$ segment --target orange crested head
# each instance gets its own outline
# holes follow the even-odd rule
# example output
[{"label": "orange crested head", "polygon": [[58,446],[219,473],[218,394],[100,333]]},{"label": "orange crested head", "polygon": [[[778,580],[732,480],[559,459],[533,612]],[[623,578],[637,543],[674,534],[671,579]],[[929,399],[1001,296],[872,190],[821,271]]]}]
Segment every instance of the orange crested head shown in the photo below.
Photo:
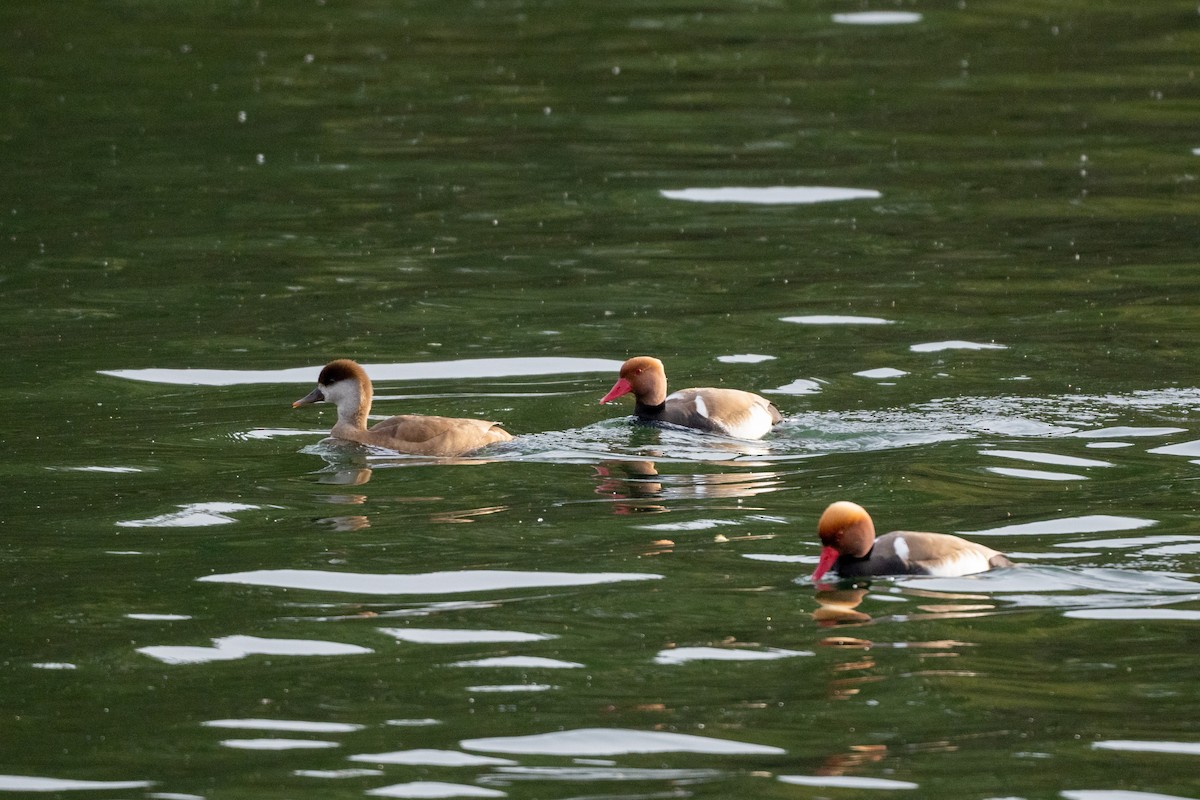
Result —
[{"label": "orange crested head", "polygon": [[627,360],[621,367],[618,380],[610,391],[601,399],[600,403],[607,403],[625,394],[632,392],[639,401],[651,405],[656,405],[664,401],[666,396],[666,380],[664,366],[659,359],[648,356],[639,356]]},{"label": "orange crested head", "polygon": [[840,553],[857,557],[865,555],[870,549],[875,537],[875,530],[870,516],[862,506],[848,501],[838,501],[828,506],[821,516],[818,525],[818,533],[823,545],[837,549]]}]

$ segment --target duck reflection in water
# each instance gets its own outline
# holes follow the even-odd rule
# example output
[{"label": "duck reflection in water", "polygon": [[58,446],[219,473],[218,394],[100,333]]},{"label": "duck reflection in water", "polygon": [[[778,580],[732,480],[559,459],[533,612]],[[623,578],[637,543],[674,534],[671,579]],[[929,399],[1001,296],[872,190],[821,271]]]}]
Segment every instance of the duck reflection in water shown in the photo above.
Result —
[{"label": "duck reflection in water", "polygon": [[368,467],[343,467],[338,465],[330,464],[329,468],[321,472],[318,477],[318,482],[324,484],[346,486],[354,486],[366,484],[371,479],[372,469]]},{"label": "duck reflection in water", "polygon": [[663,484],[655,479],[659,474],[653,461],[610,461],[594,466],[594,477],[600,478],[594,493],[613,499],[612,513],[622,515],[641,513],[663,513],[669,509],[655,501],[662,498]]},{"label": "duck reflection in water", "polygon": [[[730,498],[741,498],[777,491],[781,488],[781,477],[778,473],[761,471],[744,471],[714,473],[662,474],[655,462],[650,460],[610,460],[596,466],[594,476],[599,479],[595,493],[614,499],[613,513],[620,514],[644,513],[663,513],[671,510],[665,503],[670,501]],[[742,506],[736,506],[741,511],[752,510]]]},{"label": "duck reflection in water", "polygon": [[489,464],[496,460],[474,457],[443,457],[439,458],[383,455],[374,455],[360,444],[331,437],[303,448],[302,452],[319,455],[327,465],[316,473],[316,480],[323,484],[347,486],[358,486],[368,483],[377,469],[435,465],[443,466],[450,465],[456,466]]},{"label": "duck reflection in water", "polygon": [[815,597],[819,607],[812,612],[812,617],[820,626],[825,627],[853,624],[861,624],[871,621],[871,616],[857,609],[862,603],[868,592],[867,588],[834,589],[823,585],[818,588]]},{"label": "duck reflection in water", "polygon": [[[359,486],[367,483],[372,477],[373,469],[365,466],[350,466],[332,463],[318,474],[318,483],[339,486]],[[438,510],[429,514],[429,521],[436,523],[469,523],[480,517],[507,511],[509,506],[499,505],[465,509]],[[336,531],[353,531],[365,529],[371,526],[369,517],[365,514],[332,516],[321,518],[318,522],[331,524]],[[325,495],[322,499],[326,502],[337,505],[365,505],[369,495],[345,493]],[[445,500],[439,496],[392,498],[400,502],[421,503],[439,503]],[[455,463],[475,463],[464,459],[456,459]]]}]

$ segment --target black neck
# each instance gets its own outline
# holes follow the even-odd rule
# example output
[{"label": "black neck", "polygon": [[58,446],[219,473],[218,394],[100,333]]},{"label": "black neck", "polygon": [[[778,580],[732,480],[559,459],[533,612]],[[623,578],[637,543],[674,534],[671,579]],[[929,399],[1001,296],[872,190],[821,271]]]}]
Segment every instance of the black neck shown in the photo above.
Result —
[{"label": "black neck", "polygon": [[662,415],[666,408],[666,402],[665,401],[657,405],[647,405],[639,401],[635,403],[635,415],[641,418],[648,418],[652,419],[657,418]]},{"label": "black neck", "polygon": [[854,564],[867,561],[871,558],[875,548],[875,543],[873,543],[870,549],[864,556],[853,556],[846,554],[839,555],[838,561],[847,564]]}]

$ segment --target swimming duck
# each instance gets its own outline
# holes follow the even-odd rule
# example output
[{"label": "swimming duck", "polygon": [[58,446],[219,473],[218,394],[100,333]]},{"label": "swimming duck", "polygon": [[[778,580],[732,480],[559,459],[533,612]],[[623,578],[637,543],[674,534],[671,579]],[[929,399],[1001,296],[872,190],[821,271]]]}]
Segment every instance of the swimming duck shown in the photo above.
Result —
[{"label": "swimming duck", "polygon": [[373,393],[371,381],[361,366],[352,360],[340,359],[329,363],[321,370],[316,388],[307,395],[291,404],[294,408],[325,401],[336,404],[338,419],[331,432],[333,437],[388,449],[407,454],[437,456],[459,456],[493,443],[510,441],[513,437],[495,422],[471,418],[452,418],[436,416],[410,415],[395,416],[377,423],[368,430],[366,423],[371,408]]},{"label": "swimming duck", "polygon": [[990,548],[953,535],[910,531],[894,531],[876,539],[873,522],[864,508],[852,502],[840,501],[828,506],[819,520],[818,531],[823,547],[818,565],[811,578],[815,583],[833,566],[841,577],[874,576],[905,574],[956,577],[1014,565],[1005,555]]},{"label": "swimming duck", "polygon": [[617,382],[600,401],[602,405],[632,391],[636,400],[634,414],[642,420],[664,422],[701,431],[712,432],[745,439],[759,439],[766,435],[774,425],[782,421],[781,413],[770,401],[754,393],[727,388],[695,388],[680,390],[667,396],[667,382],[662,361],[648,356],[639,356],[628,360],[622,365]]}]

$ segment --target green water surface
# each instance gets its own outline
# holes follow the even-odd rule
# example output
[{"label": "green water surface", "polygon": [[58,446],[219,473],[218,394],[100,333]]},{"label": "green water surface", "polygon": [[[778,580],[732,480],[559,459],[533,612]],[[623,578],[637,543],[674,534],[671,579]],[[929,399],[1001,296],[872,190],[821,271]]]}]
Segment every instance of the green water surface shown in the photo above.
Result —
[{"label": "green water surface", "polygon": [[[514,798],[867,797],[1137,799],[1200,797],[1200,523],[1197,519],[1199,264],[1200,19],[1194,2],[694,2],[79,2],[16,2],[0,7],[0,295],[7,404],[0,539],[8,579],[0,593],[0,793],[175,798],[506,796]],[[377,410],[500,419],[518,439],[467,462],[425,462],[320,443],[333,420],[329,407],[289,408],[335,356],[377,365],[435,364],[449,376],[377,381]],[[881,527],[961,532],[1011,554],[1022,568],[963,580],[890,579],[817,591],[815,519],[835,499],[864,503]],[[661,356],[673,387],[725,385],[769,393],[787,421],[759,445],[631,425],[629,403],[598,406],[623,358]],[[878,197],[816,203],[692,202],[663,192],[725,188],[829,187],[877,191]],[[871,10],[920,14],[904,24],[852,24],[833,15]],[[786,321],[817,315],[879,318],[880,324]],[[558,365],[524,375],[517,361],[537,356]],[[404,590],[404,580],[432,574],[436,589]],[[471,585],[480,570],[503,577],[498,586]],[[179,371],[232,370],[225,382]],[[431,640],[446,628],[474,641]]]}]

